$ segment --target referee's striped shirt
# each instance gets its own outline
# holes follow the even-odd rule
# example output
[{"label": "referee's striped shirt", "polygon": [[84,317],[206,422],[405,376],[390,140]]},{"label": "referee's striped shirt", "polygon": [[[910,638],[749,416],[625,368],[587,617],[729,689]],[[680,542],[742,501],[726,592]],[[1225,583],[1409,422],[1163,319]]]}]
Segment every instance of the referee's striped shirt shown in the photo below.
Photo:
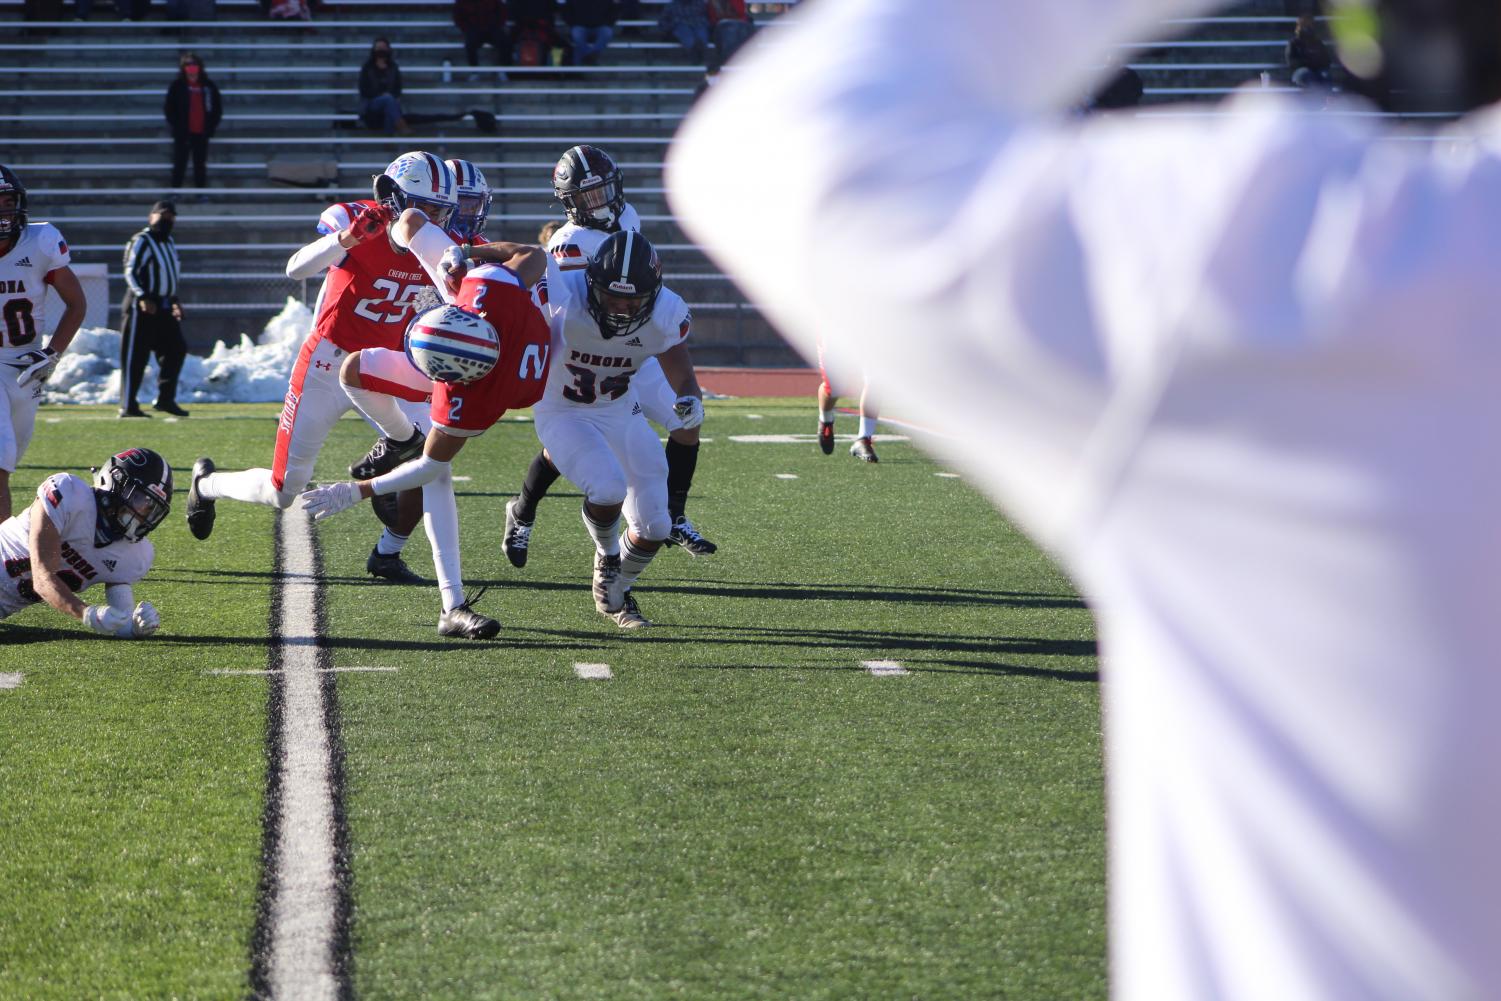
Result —
[{"label": "referee's striped shirt", "polygon": [[138,298],[170,299],[177,295],[180,264],[175,244],[171,237],[157,238],[147,228],[134,235],[126,247],[124,259],[124,276],[131,293]]}]

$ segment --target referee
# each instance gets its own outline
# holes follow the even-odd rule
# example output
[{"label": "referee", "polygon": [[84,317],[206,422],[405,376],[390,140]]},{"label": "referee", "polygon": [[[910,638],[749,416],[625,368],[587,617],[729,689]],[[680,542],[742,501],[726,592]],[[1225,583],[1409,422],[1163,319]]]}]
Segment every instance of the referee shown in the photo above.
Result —
[{"label": "referee", "polygon": [[181,329],[182,310],[177,294],[180,265],[175,244],[170,235],[177,215],[174,202],[163,200],[153,205],[146,228],[133,236],[126,245],[123,268],[127,289],[122,306],[122,335],[121,354],[122,390],[119,418],[147,416],[135,401],[150,354],[156,354],[159,370],[156,410],[184,418],[189,413],[176,403],[177,382],[188,350]]}]

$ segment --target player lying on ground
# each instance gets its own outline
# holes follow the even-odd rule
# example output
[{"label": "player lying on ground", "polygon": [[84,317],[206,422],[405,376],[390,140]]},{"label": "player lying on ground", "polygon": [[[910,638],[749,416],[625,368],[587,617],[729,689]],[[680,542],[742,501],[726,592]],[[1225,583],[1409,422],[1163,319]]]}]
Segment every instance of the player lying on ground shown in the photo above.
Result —
[{"label": "player lying on ground", "polygon": [[[561,272],[552,262],[543,302],[553,334],[553,362],[544,396],[534,410],[538,435],[558,469],[586,495],[582,518],[597,547],[593,580],[596,608],[625,629],[649,625],[630,590],[672,531],[673,520],[668,507],[668,465],[658,435],[642,415],[633,379],[646,360],[656,358],[676,393],[675,416],[683,427],[696,428],[703,420],[702,398],[686,342],[691,324],[689,309],[680,296],[662,285],[660,262],[649,240],[632,230],[609,235],[582,271]],[[622,512],[628,525],[626,532],[618,533]]]},{"label": "player lying on ground", "polygon": [[[150,449],[132,448],[111,457],[97,473],[93,489],[79,476],[60,472],[41,482],[33,505],[0,524],[0,556],[5,572],[0,578],[0,620],[40,601],[101,633],[122,638],[144,637],[158,629],[160,619],[150,602],[134,603],[132,585],[144,577],[153,563],[154,547],[145,536],[162,522],[170,509],[173,476],[163,457]],[[98,583],[105,584],[106,603],[88,605],[76,595]]]},{"label": "player lying on ground", "polygon": [[[387,235],[389,226],[403,208],[417,206],[445,225],[458,204],[456,177],[446,164],[430,153],[414,152],[401,155],[374,179],[374,199],[331,206],[319,219],[321,237],[293,254],[286,267],[289,278],[308,278],[328,269],[315,311],[316,317],[292,371],[278,428],[272,467],[217,473],[211,458],[195,462],[187,505],[188,523],[194,537],[207,540],[213,528],[218,498],[288,508],[310,480],[318,454],[337,420],[353,406],[339,381],[339,369],[347,355],[370,346],[401,350],[402,336],[417,298],[432,284],[420,265]],[[397,512],[385,511],[386,528],[367,559],[368,573],[402,583],[425,583],[403,563],[400,554],[421,516],[420,497],[415,491],[401,501]],[[415,424],[425,430],[426,407],[409,404],[403,439]]]},{"label": "player lying on ground", "polygon": [[[26,190],[13,170],[0,164],[0,522],[11,516],[9,479],[27,449],[46,382],[84,319],[87,299],[71,267],[67,244],[54,226],[45,222],[29,222]],[[48,345],[39,344],[39,336],[47,327],[44,312],[46,287],[55,289],[65,308]]]},{"label": "player lying on ground", "polygon": [[[406,334],[406,350],[365,349],[347,358],[340,374],[350,399],[385,436],[356,467],[370,470],[371,477],[319,487],[304,494],[304,505],[319,521],[366,499],[420,487],[443,602],[438,629],[443,636],[484,639],[496,635],[501,623],[475,611],[463,594],[457,507],[450,465],[468,439],[488,431],[507,410],[529,407],[539,399],[546,381],[550,349],[548,327],[527,290],[545,273],[546,255],[538,246],[491,244],[505,251],[505,262],[470,269],[457,287],[456,305],[431,311],[414,322]],[[392,229],[393,236],[438,276],[443,255],[457,245],[417,211],[407,211]],[[431,398],[431,426],[419,457],[399,463],[396,437],[412,427],[398,401],[424,401]]]},{"label": "player lying on ground", "polygon": [[[561,272],[582,271],[599,248],[612,233],[640,230],[640,217],[625,197],[622,172],[605,150],[584,144],[568,149],[556,164],[553,175],[553,191],[566,210],[566,219],[544,243]],[[717,545],[702,536],[684,513],[698,461],[700,428],[685,426],[675,412],[676,395],[654,357],[644,360],[632,381],[646,418],[668,431],[667,458],[668,507],[674,521],[666,543],[681,546],[694,557],[715,553]],[[518,568],[526,565],[537,505],[560,474],[544,448],[533,458],[517,498],[507,504],[504,546],[509,561]],[[481,247],[469,252],[474,261],[486,261],[488,252]]]}]

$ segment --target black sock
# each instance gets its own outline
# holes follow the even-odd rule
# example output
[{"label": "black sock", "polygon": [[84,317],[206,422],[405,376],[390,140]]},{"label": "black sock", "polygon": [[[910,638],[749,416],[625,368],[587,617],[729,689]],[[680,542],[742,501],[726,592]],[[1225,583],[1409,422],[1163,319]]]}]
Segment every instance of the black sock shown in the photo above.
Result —
[{"label": "black sock", "polygon": [[516,516],[524,522],[535,521],[536,506],[546,495],[552,484],[559,478],[560,474],[556,467],[547,459],[544,452],[539,451],[531,462],[519,494]]},{"label": "black sock", "polygon": [[688,445],[669,439],[665,448],[668,467],[667,479],[669,512],[674,521],[684,516],[687,497],[691,487],[696,467],[699,444]]}]

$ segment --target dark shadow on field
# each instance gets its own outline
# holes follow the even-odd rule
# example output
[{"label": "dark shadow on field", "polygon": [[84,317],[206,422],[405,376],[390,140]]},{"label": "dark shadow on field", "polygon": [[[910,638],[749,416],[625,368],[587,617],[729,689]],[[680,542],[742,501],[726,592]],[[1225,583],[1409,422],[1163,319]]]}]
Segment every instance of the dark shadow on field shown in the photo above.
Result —
[{"label": "dark shadow on field", "polygon": [[[698,579],[670,584],[658,578],[643,582],[640,594],[679,594],[711,597],[786,600],[864,601],[915,604],[943,604],[1022,608],[1086,609],[1085,603],[1075,596],[960,588],[866,585],[853,588],[847,584],[814,584],[787,582],[753,583]],[[587,582],[535,581],[513,578],[499,579],[469,579],[468,583],[500,589],[520,588],[542,591],[587,589]]]},{"label": "dark shadow on field", "polygon": [[[1096,669],[1072,671],[1008,663],[975,661],[923,661],[902,664],[912,674],[999,676],[1013,676],[1073,682],[1099,683],[1099,674]],[[828,665],[706,664],[693,669],[708,671],[809,671],[864,673],[864,668],[857,664],[841,662]]]},{"label": "dark shadow on field", "polygon": [[93,637],[108,642],[114,642],[113,638],[90,633],[43,627],[34,627],[22,625],[0,625],[0,647],[6,647],[29,644],[58,641],[71,641]]}]

